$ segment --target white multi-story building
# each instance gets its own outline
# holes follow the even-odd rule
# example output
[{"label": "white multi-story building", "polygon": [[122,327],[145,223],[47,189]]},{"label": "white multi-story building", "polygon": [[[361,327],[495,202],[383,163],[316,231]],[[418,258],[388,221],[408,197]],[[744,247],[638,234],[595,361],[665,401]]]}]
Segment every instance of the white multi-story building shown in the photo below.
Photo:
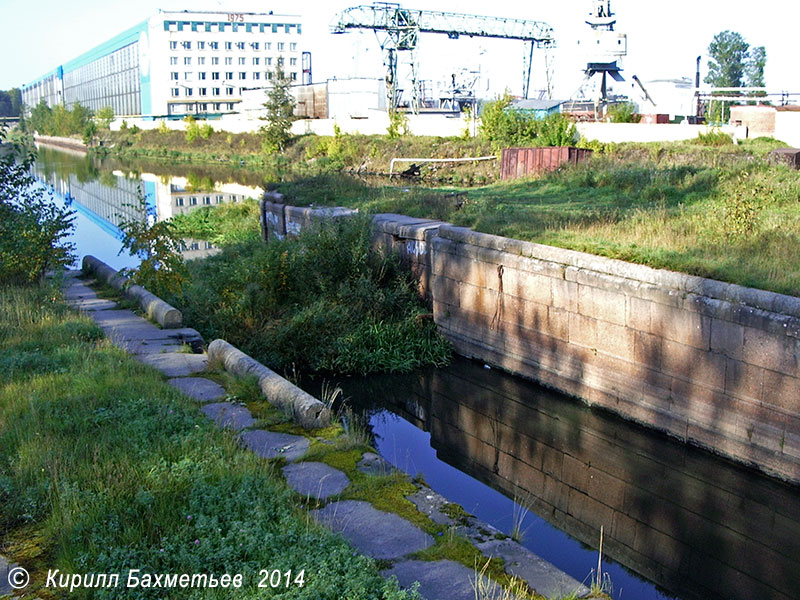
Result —
[{"label": "white multi-story building", "polygon": [[141,116],[147,118],[236,112],[246,90],[268,87],[276,67],[280,65],[289,78],[298,83],[311,83],[310,52],[303,52],[301,17],[268,13],[226,13],[191,11],[159,13],[23,87],[22,94],[24,104],[29,108],[44,100],[48,105],[63,104],[69,107],[77,102],[95,111],[110,105],[117,116]]}]

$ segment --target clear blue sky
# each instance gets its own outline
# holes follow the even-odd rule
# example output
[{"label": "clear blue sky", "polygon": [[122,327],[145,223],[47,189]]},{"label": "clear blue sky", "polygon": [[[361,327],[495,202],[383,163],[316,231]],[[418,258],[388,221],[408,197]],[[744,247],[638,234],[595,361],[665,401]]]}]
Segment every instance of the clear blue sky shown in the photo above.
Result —
[{"label": "clear blue sky", "polygon": [[[305,38],[313,58],[314,80],[319,81],[336,76],[382,76],[380,52],[373,33],[334,36],[328,33],[329,24],[339,10],[365,2],[330,1],[276,2],[245,0],[137,0],[133,2],[111,2],[105,0],[0,0],[0,90],[22,85],[162,9],[269,11],[303,16]],[[714,34],[725,29],[739,31],[752,46],[765,45],[767,52],[766,80],[768,87],[800,92],[800,82],[795,56],[800,3],[783,0],[772,2],[701,0],[611,0],[618,19],[617,29],[628,34],[628,55],[623,64],[626,75],[636,74],[643,80],[694,76],[695,58],[705,52]],[[483,0],[408,0],[402,3],[407,7],[542,20],[554,26],[559,45],[555,69],[556,97],[569,97],[581,79],[581,59],[576,55],[578,38],[588,29],[583,20],[590,7],[589,0],[558,0],[547,2],[498,0],[488,3]],[[444,36],[422,35],[419,54],[423,78],[442,79],[459,66],[478,68],[494,89],[508,88],[518,93],[521,86],[523,49],[520,43],[479,40],[449,40]]]}]

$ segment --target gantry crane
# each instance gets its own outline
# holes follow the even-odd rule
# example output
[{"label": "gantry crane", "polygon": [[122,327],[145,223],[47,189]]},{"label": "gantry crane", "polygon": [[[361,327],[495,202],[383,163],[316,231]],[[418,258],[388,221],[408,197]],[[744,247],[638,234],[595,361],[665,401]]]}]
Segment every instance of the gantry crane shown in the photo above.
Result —
[{"label": "gantry crane", "polygon": [[523,82],[524,95],[527,99],[530,82],[530,73],[534,47],[552,48],[556,45],[553,30],[547,23],[537,21],[403,8],[397,3],[378,2],[371,5],[363,5],[349,8],[338,15],[331,33],[344,33],[352,29],[369,29],[374,31],[378,37],[381,48],[384,52],[388,106],[390,112],[396,111],[399,103],[397,80],[398,52],[406,51],[411,53],[412,109],[415,113],[420,109],[413,52],[417,48],[419,33],[432,33],[445,34],[451,39],[457,39],[462,36],[520,40],[530,43],[530,53]]}]

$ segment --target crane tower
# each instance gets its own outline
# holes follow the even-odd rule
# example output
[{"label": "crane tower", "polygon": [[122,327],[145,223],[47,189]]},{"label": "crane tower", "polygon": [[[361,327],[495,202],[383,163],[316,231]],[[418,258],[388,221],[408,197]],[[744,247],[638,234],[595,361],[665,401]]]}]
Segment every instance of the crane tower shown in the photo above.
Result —
[{"label": "crane tower", "polygon": [[580,44],[587,53],[587,66],[584,71],[587,81],[597,74],[601,74],[600,96],[599,101],[602,108],[608,103],[607,84],[608,75],[616,81],[624,81],[617,60],[627,55],[627,38],[626,34],[615,32],[616,19],[611,9],[611,0],[592,0],[592,9],[586,22],[591,28],[591,32]]},{"label": "crane tower", "polygon": [[[419,105],[418,88],[416,78],[416,67],[413,53],[417,46],[420,33],[432,33],[445,34],[451,39],[457,39],[462,36],[520,40],[530,44],[531,60],[534,47],[550,48],[555,46],[555,39],[552,28],[544,22],[527,20],[404,8],[394,3],[379,2],[371,5],[364,5],[348,8],[338,15],[331,33],[344,33],[352,29],[367,29],[375,31],[384,54],[384,65],[386,69],[386,83],[389,110],[394,113],[399,103],[399,91],[397,85],[397,70],[398,52],[408,51],[411,55],[412,87],[412,110],[418,113]],[[527,98],[530,79],[530,66],[527,67],[527,76],[523,82],[524,94]]]}]

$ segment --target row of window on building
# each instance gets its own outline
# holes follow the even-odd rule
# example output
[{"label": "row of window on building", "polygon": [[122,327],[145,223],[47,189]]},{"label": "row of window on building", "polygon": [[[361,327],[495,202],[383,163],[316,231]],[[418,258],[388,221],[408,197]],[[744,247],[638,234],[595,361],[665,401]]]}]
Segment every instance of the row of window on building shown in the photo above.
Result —
[{"label": "row of window on building", "polygon": [[[195,57],[187,56],[183,58],[182,64],[190,67],[193,63],[193,57],[196,61],[195,64],[199,66],[206,66],[206,57]],[[262,57],[251,57],[251,65],[258,66],[262,64]],[[173,66],[180,64],[179,56],[171,56],[168,63]],[[209,65],[220,65],[219,57],[210,57]],[[273,64],[273,57],[263,57],[263,64],[269,66]],[[282,55],[276,58],[276,64],[281,66],[285,65],[285,59]],[[237,64],[242,65],[247,65],[247,57],[241,56],[238,59]],[[233,57],[225,57],[223,65],[233,65]],[[297,57],[289,57],[289,66],[297,66]]]},{"label": "row of window on building", "polygon": [[168,114],[173,115],[192,115],[200,113],[206,113],[213,112],[220,113],[226,111],[234,111],[235,102],[215,102],[211,103],[199,102],[194,103],[179,103],[169,104],[168,109]]},{"label": "row of window on building", "polygon": [[[176,197],[175,202],[176,206],[191,206],[198,205],[198,196],[192,196],[190,197]],[[204,196],[202,199],[202,204],[207,205],[212,205],[212,196]],[[221,204],[224,200],[224,196],[220,195],[216,195],[213,199],[215,204]],[[230,201],[235,203],[239,201],[239,197],[236,195],[231,195]]]},{"label": "row of window on building", "polygon": [[[263,48],[264,52],[272,50],[273,42],[249,42],[251,43],[223,41],[225,42],[213,41],[208,42],[202,41],[193,42],[191,41],[185,41],[169,40],[169,46],[170,50],[179,50],[177,49],[190,50],[195,49],[201,51],[208,49],[218,51],[221,47],[227,51],[231,51],[235,49],[244,51],[248,47],[253,51],[259,51]],[[285,51],[286,47],[286,42],[275,42],[277,51]],[[292,52],[297,52],[297,42],[290,42],[287,49]]]}]

